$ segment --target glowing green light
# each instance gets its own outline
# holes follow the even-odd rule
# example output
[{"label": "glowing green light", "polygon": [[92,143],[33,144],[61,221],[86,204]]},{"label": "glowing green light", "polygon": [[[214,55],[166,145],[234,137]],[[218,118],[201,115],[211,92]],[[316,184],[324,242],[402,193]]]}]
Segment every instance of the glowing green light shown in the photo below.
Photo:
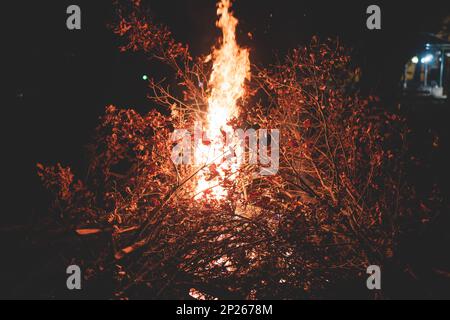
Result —
[{"label": "glowing green light", "polygon": [[147,75],[143,75],[142,78],[145,82],[146,81],[148,80],[148,76]]}]

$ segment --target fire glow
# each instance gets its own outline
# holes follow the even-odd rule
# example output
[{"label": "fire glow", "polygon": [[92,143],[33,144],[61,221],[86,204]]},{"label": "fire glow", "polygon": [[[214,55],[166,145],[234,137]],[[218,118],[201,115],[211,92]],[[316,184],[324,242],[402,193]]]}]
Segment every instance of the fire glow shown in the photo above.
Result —
[{"label": "fire glow", "polygon": [[[230,0],[221,0],[218,5],[217,15],[220,17],[216,25],[222,29],[223,36],[220,48],[214,49],[212,55],[208,56],[207,62],[212,59],[213,67],[209,82],[210,93],[208,99],[208,107],[205,128],[206,139],[202,139],[195,145],[195,154],[196,162],[207,166],[199,174],[196,190],[196,199],[202,198],[206,193],[214,199],[221,200],[227,196],[227,192],[222,184],[226,176],[233,176],[238,172],[239,164],[233,156],[228,155],[228,160],[224,161],[226,146],[231,145],[225,142],[225,136],[233,136],[233,129],[229,123],[233,119],[239,117],[238,101],[245,95],[245,80],[250,78],[250,68],[249,51],[240,47],[236,41],[236,29],[238,21],[229,10],[231,6]],[[240,152],[244,151],[235,149],[234,152]],[[234,148],[242,148],[238,146]]]}]

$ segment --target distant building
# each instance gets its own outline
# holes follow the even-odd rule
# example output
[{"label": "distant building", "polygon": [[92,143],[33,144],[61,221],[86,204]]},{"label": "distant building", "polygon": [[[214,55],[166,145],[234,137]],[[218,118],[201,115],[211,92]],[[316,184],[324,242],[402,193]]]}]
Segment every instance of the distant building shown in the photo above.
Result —
[{"label": "distant building", "polygon": [[423,97],[438,100],[446,100],[450,95],[450,42],[441,39],[429,34],[425,34],[421,36],[417,46],[416,54],[409,59],[405,66],[403,78],[402,92],[405,97]]}]

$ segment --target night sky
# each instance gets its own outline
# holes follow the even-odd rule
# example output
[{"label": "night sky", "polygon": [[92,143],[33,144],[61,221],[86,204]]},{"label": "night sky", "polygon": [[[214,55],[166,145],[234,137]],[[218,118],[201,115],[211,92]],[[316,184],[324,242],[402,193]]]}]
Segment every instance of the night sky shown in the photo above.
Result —
[{"label": "night sky", "polygon": [[[19,132],[23,138],[19,143],[11,143],[15,155],[23,151],[23,145],[27,145],[26,157],[31,173],[31,191],[30,202],[16,197],[22,185],[15,178],[11,185],[14,194],[7,199],[33,208],[34,212],[45,203],[35,171],[35,162],[50,163],[60,162],[81,170],[85,164],[85,146],[90,140],[95,127],[106,106],[112,104],[125,108],[132,107],[144,111],[153,107],[146,98],[147,88],[141,77],[145,74],[159,77],[151,63],[139,54],[122,54],[118,49],[120,42],[106,26],[114,20],[114,11],[110,0],[55,1],[17,1],[3,10],[8,24],[4,50],[11,55],[6,60],[13,73],[7,78],[12,89],[13,107],[6,110],[11,124],[21,123]],[[298,44],[307,43],[314,34],[322,38],[338,36],[347,46],[354,48],[355,61],[363,68],[362,90],[386,96],[393,94],[409,49],[407,42],[419,32],[436,32],[444,16],[450,13],[448,2],[378,1],[299,1],[237,0],[233,9],[239,20],[239,42],[251,49],[251,62],[262,65],[272,63]],[[173,32],[176,39],[189,44],[194,55],[209,53],[219,34],[215,26],[215,0],[143,0],[144,5],[150,8],[156,21],[166,24]],[[372,3],[382,7],[382,31],[369,31],[366,27],[366,7]],[[82,31],[70,31],[66,29],[66,8],[71,4],[78,4],[82,10]],[[19,210],[9,214],[15,222],[28,217],[28,211]],[[17,164],[17,156],[7,158],[13,164]],[[30,181],[28,171],[21,181]],[[252,40],[247,35],[250,31],[254,35]],[[12,134],[8,125],[6,134]]]}]

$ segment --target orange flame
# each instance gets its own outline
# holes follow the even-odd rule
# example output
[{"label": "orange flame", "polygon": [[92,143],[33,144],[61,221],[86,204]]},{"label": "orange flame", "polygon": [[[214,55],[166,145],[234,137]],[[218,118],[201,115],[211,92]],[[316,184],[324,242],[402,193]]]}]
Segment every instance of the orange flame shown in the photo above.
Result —
[{"label": "orange flame", "polygon": [[248,50],[239,47],[236,41],[236,29],[238,21],[229,10],[231,6],[230,0],[222,0],[218,4],[217,13],[220,17],[216,26],[222,29],[223,36],[221,47],[214,50],[209,59],[213,58],[213,70],[209,82],[210,95],[208,99],[208,108],[206,128],[206,134],[210,143],[206,144],[201,141],[196,145],[195,154],[197,163],[208,164],[209,168],[200,172],[196,190],[197,194],[197,199],[201,198],[206,191],[215,199],[220,200],[227,196],[227,192],[221,184],[225,178],[227,172],[232,175],[238,171],[238,163],[229,160],[224,161],[222,156],[225,149],[224,134],[232,134],[233,128],[227,123],[240,114],[237,103],[245,94],[244,84],[246,79],[250,79],[250,63]]}]

